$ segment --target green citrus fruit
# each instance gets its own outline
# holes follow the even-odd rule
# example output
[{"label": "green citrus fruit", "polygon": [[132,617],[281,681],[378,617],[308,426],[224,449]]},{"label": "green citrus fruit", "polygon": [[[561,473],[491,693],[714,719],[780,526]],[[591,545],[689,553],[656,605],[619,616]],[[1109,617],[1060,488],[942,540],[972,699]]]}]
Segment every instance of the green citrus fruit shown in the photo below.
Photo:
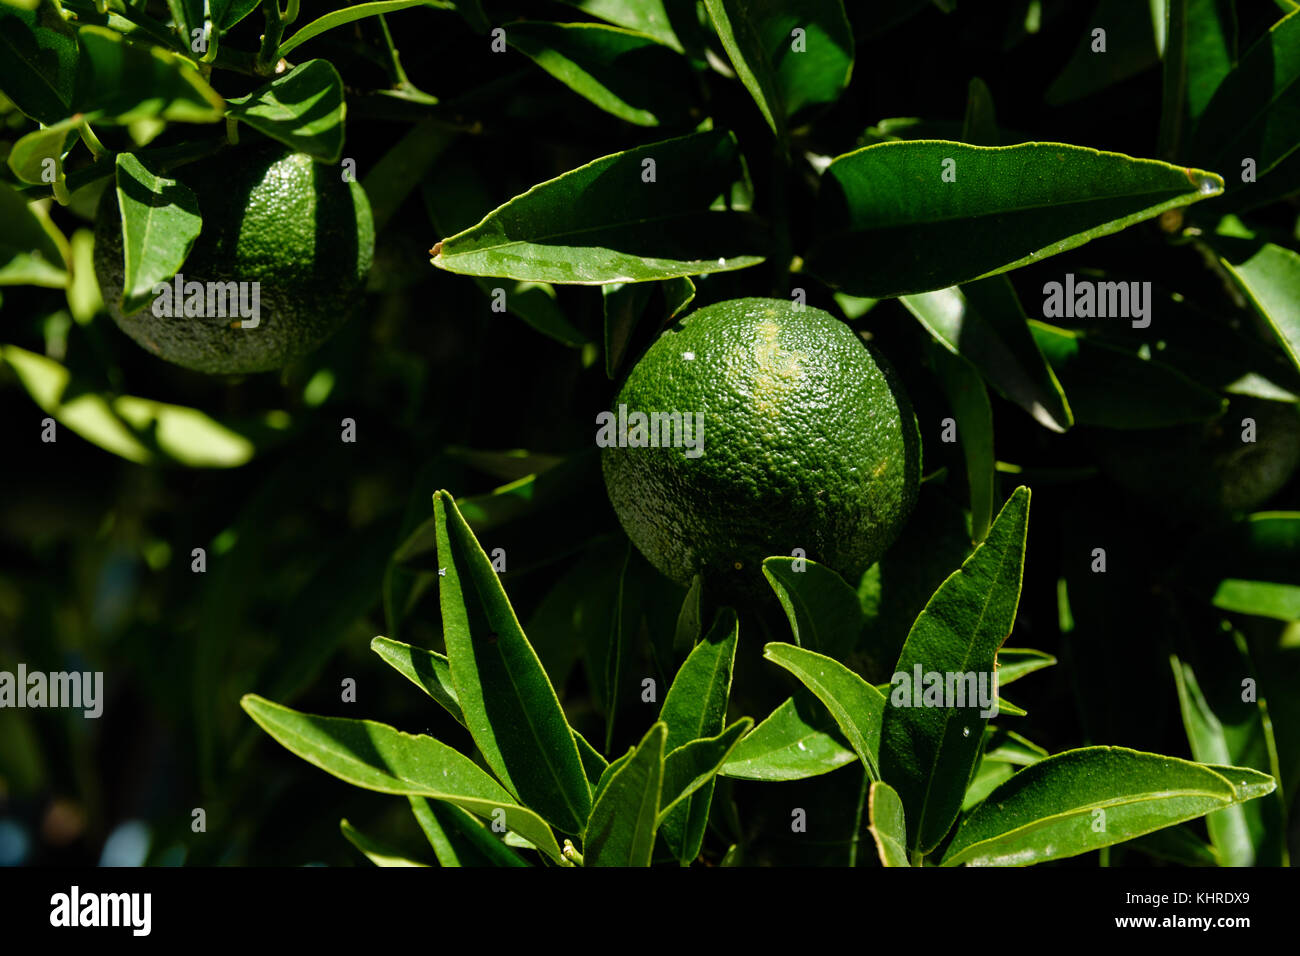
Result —
[{"label": "green citrus fruit", "polygon": [[338,168],[316,164],[309,156],[275,147],[261,147],[224,154],[178,169],[173,176],[195,193],[202,219],[201,232],[180,271],[185,283],[245,283],[246,305],[254,282],[259,284],[257,326],[247,328],[235,307],[194,308],[188,316],[178,300],[170,314],[156,314],[157,301],[127,315],[121,307],[124,276],[120,215],[114,188],[106,189],[97,220],[94,264],[107,309],[121,329],[139,344],[166,360],[197,371],[218,374],[241,374],[276,369],[315,349],[339,328],[358,307],[373,255],[374,231],[369,203],[359,183],[344,181]]},{"label": "green citrus fruit", "polygon": [[1104,472],[1121,487],[1146,500],[1156,511],[1173,520],[1220,521],[1258,508],[1285,486],[1300,466],[1300,412],[1294,404],[1244,396],[1231,396],[1227,411],[1207,423],[1152,430],[1107,433],[1100,437],[1099,459]]},{"label": "green citrus fruit", "polygon": [[[612,504],[631,540],[662,573],[684,585],[698,572],[718,594],[741,598],[766,592],[760,565],[765,556],[798,554],[830,566],[852,582],[890,546],[917,499],[921,444],[911,406],[887,365],[844,324],[823,311],[782,300],[750,298],[722,302],[697,311],[663,333],[630,372],[611,410],[598,419],[604,478]],[[680,413],[682,423],[703,424],[702,430],[678,428],[670,413]],[[643,427],[636,413],[646,414],[649,427]]]}]

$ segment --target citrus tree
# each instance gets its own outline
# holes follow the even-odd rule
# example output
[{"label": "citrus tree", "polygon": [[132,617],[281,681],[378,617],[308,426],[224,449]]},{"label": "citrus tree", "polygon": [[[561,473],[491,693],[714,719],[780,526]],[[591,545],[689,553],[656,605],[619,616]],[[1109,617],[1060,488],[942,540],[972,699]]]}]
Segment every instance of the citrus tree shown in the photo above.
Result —
[{"label": "citrus tree", "polygon": [[70,844],[91,855],[124,816],[107,766],[150,766],[143,862],[359,862],[452,866],[749,865],[1286,865],[1296,848],[1300,749],[1300,13],[1294,0],[1019,0],[982,4],[934,0],[578,0],[541,4],[467,0],[301,5],[295,0],[0,0],[5,169],[0,195],[5,447],[11,450],[5,545],[18,559],[0,583],[0,653],[32,668],[104,671],[111,691],[105,725],[0,709],[0,789],[29,822],[56,796],[81,813]]}]

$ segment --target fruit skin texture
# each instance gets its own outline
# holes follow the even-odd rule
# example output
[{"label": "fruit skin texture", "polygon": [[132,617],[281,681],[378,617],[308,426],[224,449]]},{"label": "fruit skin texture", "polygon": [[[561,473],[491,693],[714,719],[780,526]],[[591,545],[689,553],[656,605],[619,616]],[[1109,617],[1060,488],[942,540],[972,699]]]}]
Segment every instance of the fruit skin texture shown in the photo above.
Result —
[{"label": "fruit skin texture", "polygon": [[239,316],[196,316],[155,317],[150,306],[125,316],[120,308],[124,275],[120,217],[114,188],[106,188],[97,217],[94,265],[108,311],[120,328],[139,344],[169,362],[210,374],[241,374],[277,369],[322,345],[357,309],[374,254],[374,228],[369,203],[359,183],[343,181],[339,169],[314,163],[309,156],[270,146],[219,154],[171,174],[195,192],[202,218],[201,232],[180,270],[186,282],[259,282],[260,322],[256,328],[241,328]]},{"label": "fruit skin texture", "polygon": [[601,466],[611,502],[630,539],[663,574],[685,586],[700,571],[707,587],[725,598],[752,598],[771,593],[761,574],[761,559],[803,548],[806,557],[827,565],[853,583],[892,543],[916,502],[920,469],[920,440],[911,406],[890,369],[846,325],[825,312],[778,299],[749,298],[723,302],[700,309],[663,333],[630,372],[617,397],[612,411],[704,413],[703,454],[691,459],[682,447],[604,447]]}]

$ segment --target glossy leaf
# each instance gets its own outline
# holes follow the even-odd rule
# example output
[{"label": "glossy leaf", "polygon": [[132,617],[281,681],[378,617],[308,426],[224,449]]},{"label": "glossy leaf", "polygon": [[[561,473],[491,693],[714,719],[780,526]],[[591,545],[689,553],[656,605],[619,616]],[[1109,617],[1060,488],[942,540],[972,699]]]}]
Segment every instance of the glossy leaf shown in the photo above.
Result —
[{"label": "glossy leaf", "polygon": [[451,677],[450,666],[446,656],[434,651],[419,648],[380,636],[371,640],[370,648],[382,659],[414,684],[422,689],[460,723],[465,724]]},{"label": "glossy leaf", "polygon": [[754,726],[751,718],[739,718],[716,736],[694,740],[674,750],[665,757],[665,771],[659,818],[660,825],[671,812],[703,787],[712,787],[713,780],[739,741]]},{"label": "glossy leaf", "polygon": [[556,861],[562,858],[551,830],[534,811],[517,805],[501,786],[465,756],[429,736],[405,734],[379,722],[307,715],[251,694],[241,698],[241,706],[260,727],[296,755],[352,785],[379,792],[446,800],[487,818],[499,807],[504,811],[506,827],[519,833]]},{"label": "glossy leaf", "polygon": [[257,449],[251,434],[271,432],[283,427],[283,412],[266,414],[260,427],[247,427],[241,431],[213,419],[199,410],[131,396],[110,396],[89,389],[58,362],[13,345],[0,346],[0,355],[14,370],[34,401],[49,415],[90,442],[137,464],[167,459],[191,467],[235,467],[249,461]]},{"label": "glossy leaf", "polygon": [[344,837],[373,863],[380,867],[427,867],[428,864],[410,859],[401,851],[361,833],[346,818],[340,821],[340,829]]},{"label": "glossy leaf", "polygon": [[[913,624],[894,671],[911,681],[913,673],[975,674],[977,681],[993,677],[998,650],[1012,630],[1018,605],[1024,564],[1030,492],[1022,486],[1006,502],[983,543],[940,587]],[[971,771],[979,757],[987,718],[975,701],[964,707],[916,706],[917,700],[904,707],[896,686],[885,712],[881,742],[881,771],[899,793],[907,810],[910,846],[927,854],[943,839],[957,816]]]},{"label": "glossy leaf", "polygon": [[970,491],[971,537],[974,542],[982,541],[988,532],[993,512],[995,489],[995,462],[992,410],[984,382],[973,366],[959,355],[951,354],[940,346],[931,343],[930,357],[937,377],[953,414],[966,468],[967,483]]},{"label": "glossy leaf", "polygon": [[453,685],[470,733],[492,771],[518,799],[566,832],[578,833],[591,808],[591,792],[572,731],[568,725],[554,689],[519,624],[495,570],[448,493],[439,491],[434,497],[439,556],[447,571],[438,578],[443,627]]},{"label": "glossy leaf", "polygon": [[18,10],[11,7],[0,7],[0,88],[21,112],[43,124],[55,124],[72,113],[80,55],[75,28],[64,19],[57,4],[49,0],[40,0],[33,10]]},{"label": "glossy leaf", "polygon": [[[1263,700],[1243,700],[1243,676],[1224,683],[1222,674],[1251,675],[1243,637],[1232,647],[1225,641],[1196,650],[1202,676],[1213,682],[1203,687],[1190,663],[1171,655],[1183,721],[1193,758],[1201,763],[1244,766],[1275,776],[1278,772],[1272,729]],[[1210,813],[1206,820],[1209,837],[1223,866],[1287,866],[1284,816],[1285,804],[1273,794],[1265,798]]]},{"label": "glossy leaf", "polygon": [[[667,727],[666,752],[671,753],[695,740],[717,736],[723,731],[730,692],[733,666],[738,639],[738,621],[733,611],[725,609],[718,614],[708,634],[693,649],[677,673],[664,699],[659,718]],[[664,840],[680,862],[688,863],[698,856],[707,824],[714,786],[712,779],[668,814],[662,825]]]},{"label": "glossy leaf", "polygon": [[901,301],[940,345],[972,364],[989,384],[1028,412],[1036,421],[1053,431],[1063,432],[1073,424],[1073,417],[1061,385],[1033,339],[1023,307],[1010,281],[1001,275],[956,288],[902,297]]},{"label": "glossy leaf", "polygon": [[1002,647],[997,654],[999,687],[1004,687],[1016,680],[1036,671],[1056,664],[1058,660],[1053,656],[1041,651],[1030,649]]},{"label": "glossy leaf", "polygon": [[187,59],[157,47],[144,47],[128,43],[120,34],[106,28],[91,25],[80,27],[78,34],[92,77],[87,87],[91,92],[81,107],[82,112],[100,111],[104,122],[127,124],[136,120],[153,118],[190,123],[210,123],[219,121],[224,117],[225,103]]},{"label": "glossy leaf", "polygon": [[473,816],[455,804],[410,795],[409,799],[413,814],[429,841],[441,865],[445,867],[525,867],[530,866]]},{"label": "glossy leaf", "polygon": [[761,244],[745,214],[709,210],[714,198],[727,192],[741,174],[736,140],[728,133],[709,131],[634,148],[598,159],[538,185],[490,213],[478,224],[435,245],[432,264],[448,271],[465,274],[573,284],[645,281],[739,269],[761,262]]},{"label": "glossy leaf", "polygon": [[906,839],[906,829],[903,804],[896,791],[882,780],[871,783],[868,799],[869,828],[875,842],[881,865],[885,867],[910,867]]},{"label": "glossy leaf", "polygon": [[603,110],[629,122],[643,126],[680,123],[693,99],[689,64],[677,52],[652,37],[634,31],[600,24],[521,21],[510,24],[505,34],[508,42],[569,88]]},{"label": "glossy leaf", "polygon": [[1286,621],[1300,621],[1300,512],[1260,512],[1250,516],[1232,529],[1232,538],[1218,549],[1215,570],[1217,580],[1211,598],[1212,604],[1223,610]]},{"label": "glossy leaf", "polygon": [[1112,845],[1273,791],[1273,778],[1242,768],[1214,768],[1179,759],[1114,747],[1088,747],[1059,754],[1024,769],[996,789],[963,821],[942,857],[942,865],[1025,865],[1069,857]]},{"label": "glossy leaf", "polygon": [[599,794],[586,826],[584,841],[584,866],[649,866],[652,858],[664,775],[664,756],[667,727],[662,721],[654,725],[625,762],[611,766],[612,773]]},{"label": "glossy leaf", "polygon": [[660,42],[682,52],[682,45],[674,31],[674,10],[686,6],[689,14],[694,15],[693,3],[684,4],[679,0],[567,0],[585,12],[613,24],[651,36]]},{"label": "glossy leaf", "polygon": [[202,221],[197,199],[189,187],[152,170],[131,153],[119,153],[116,157],[116,188],[123,238],[124,280],[121,307],[128,314],[146,307],[155,298],[154,287],[171,279],[181,268],[201,230]]},{"label": "glossy leaf", "polygon": [[323,163],[337,163],[342,155],[346,109],[342,80],[334,66],[328,60],[316,59],[300,64],[249,95],[227,101],[227,114],[298,152],[305,153]]},{"label": "glossy leaf", "polygon": [[[808,269],[834,286],[854,295],[884,297],[926,292],[1001,273],[1082,245],[1178,207],[1220,194],[1224,182],[1213,173],[1064,144],[1030,143],[1004,147],[979,147],[958,143],[924,140],[880,143],[837,157],[825,171],[818,206],[819,234],[808,260]],[[945,170],[956,179],[945,183]]]},{"label": "glossy leaf", "polygon": [[843,742],[834,720],[822,704],[801,691],[783,703],[739,742],[719,772],[723,776],[749,780],[770,781],[795,780],[824,774],[857,760],[857,754]]},{"label": "glossy leaf", "polygon": [[764,657],[791,672],[828,710],[862,762],[870,779],[880,780],[879,755],[881,739],[881,725],[886,705],[885,697],[874,687],[838,661],[793,645],[773,642],[764,646]]},{"label": "glossy leaf", "polygon": [[278,57],[284,57],[303,43],[331,29],[368,17],[418,6],[443,6],[438,3],[431,3],[427,0],[377,0],[377,2],[360,3],[332,11],[306,24],[281,43],[278,52]]},{"label": "glossy leaf", "polygon": [[1136,354],[1076,332],[1031,320],[1030,330],[1038,346],[1051,365],[1069,399],[1074,419],[1077,424],[1119,429],[1149,429],[1209,420],[1221,414],[1228,406],[1225,399],[1187,377],[1174,367],[1156,361],[1143,359]]},{"label": "glossy leaf", "polygon": [[773,589],[789,621],[795,644],[836,659],[843,659],[854,649],[863,628],[861,606],[855,593],[836,572],[807,558],[767,557],[763,562],[763,574]]},{"label": "glossy leaf", "polygon": [[1254,186],[1241,180],[1243,160],[1254,159],[1256,176],[1262,183],[1270,172],[1300,148],[1300,11],[1283,18],[1242,56],[1239,64],[1221,83],[1198,122],[1190,154],[1224,174],[1229,194],[1240,190],[1247,195]]},{"label": "glossy leaf", "polygon": [[68,284],[68,275],[62,255],[51,234],[22,196],[7,184],[0,184],[0,222],[4,222],[4,229],[0,231],[0,286],[29,284],[52,288],[62,288]]},{"label": "glossy leaf", "polygon": [[853,34],[840,0],[705,0],[705,7],[738,77],[752,96],[773,132],[784,136],[789,118],[808,106],[833,102],[847,85],[852,71],[854,52]]},{"label": "glossy leaf", "polygon": [[1186,0],[1186,110],[1193,120],[1199,119],[1223,81],[1232,70],[1237,60],[1238,30],[1235,12],[1235,0]]},{"label": "glossy leaf", "polygon": [[1246,240],[1234,241],[1219,237],[1212,243],[1221,262],[1256,311],[1267,324],[1293,365],[1300,370],[1300,254],[1282,246]]},{"label": "glossy leaf", "polygon": [[56,179],[63,179],[63,159],[75,141],[81,120],[69,119],[26,134],[13,144],[6,163],[20,182],[37,185],[52,185],[53,181],[48,178],[47,170],[52,160]]}]

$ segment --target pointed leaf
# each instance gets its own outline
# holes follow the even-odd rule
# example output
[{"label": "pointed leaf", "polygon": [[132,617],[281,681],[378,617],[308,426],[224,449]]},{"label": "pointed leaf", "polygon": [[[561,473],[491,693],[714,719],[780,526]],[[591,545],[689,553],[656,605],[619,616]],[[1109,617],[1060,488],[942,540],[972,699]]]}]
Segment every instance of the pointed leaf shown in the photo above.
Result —
[{"label": "pointed leaf", "polygon": [[824,774],[857,760],[857,754],[842,741],[834,720],[824,706],[809,695],[802,692],[788,699],[738,743],[719,772],[723,776],[741,779],[767,781],[796,780]]},{"label": "pointed leaf", "polygon": [[664,753],[667,728],[663,722],[657,722],[625,761],[618,765],[601,791],[587,823],[584,838],[584,866],[649,866],[652,858],[664,773]]},{"label": "pointed leaf", "polygon": [[574,284],[645,281],[739,269],[761,262],[760,247],[744,214],[709,210],[713,199],[728,192],[741,173],[736,140],[729,134],[711,130],[607,155],[538,185],[488,214],[480,223],[435,245],[432,263],[442,269],[463,274]]},{"label": "pointed leaf", "polygon": [[465,719],[457,700],[448,660],[445,656],[437,652],[415,647],[378,635],[371,641],[370,648],[386,662],[441,705],[455,719],[464,726]]},{"label": "pointed leaf", "polygon": [[[1020,486],[1007,501],[984,542],[937,590],[913,625],[894,671],[911,685],[915,671],[945,675],[975,674],[978,685],[993,678],[997,651],[1012,630],[1019,601],[1031,492]],[[987,718],[977,701],[962,707],[921,706],[908,695],[905,707],[896,686],[884,716],[881,746],[881,771],[899,793],[907,811],[910,847],[928,854],[945,836],[959,812],[966,787],[980,753]]]},{"label": "pointed leaf", "polygon": [[712,785],[713,780],[739,741],[753,725],[752,719],[745,717],[736,721],[716,736],[694,740],[674,750],[665,757],[665,770],[659,824],[677,806],[687,800],[702,787]]},{"label": "pointed leaf", "polygon": [[884,782],[876,781],[871,784],[868,800],[869,828],[875,841],[881,865],[887,867],[910,867],[906,841],[906,829],[903,805],[896,791]]},{"label": "pointed leaf", "polygon": [[429,841],[441,865],[445,867],[525,867],[530,866],[474,817],[454,804],[415,796],[409,796],[412,812]]},{"label": "pointed leaf", "polygon": [[705,7],[738,77],[752,96],[773,132],[784,137],[788,119],[806,106],[834,102],[847,84],[852,70],[854,54],[853,34],[840,0],[705,0]]},{"label": "pointed leaf", "polygon": [[506,31],[506,40],[558,80],[601,109],[627,121],[641,126],[676,125],[685,118],[693,96],[689,63],[674,50],[648,35],[604,24],[519,21],[510,24]]},{"label": "pointed leaf", "polygon": [[368,858],[371,862],[380,867],[428,867],[427,863],[419,862],[406,857],[401,851],[359,832],[346,818],[340,821],[340,829],[344,837]]},{"label": "pointed leaf", "polygon": [[1057,659],[1051,655],[1039,650],[1002,647],[998,653],[998,684],[1003,688],[1014,681],[1033,672],[1057,664]]},{"label": "pointed leaf", "polygon": [[1034,340],[1018,296],[1007,277],[997,276],[961,287],[904,297],[901,301],[942,347],[970,362],[990,384],[1009,400],[1023,407],[1036,421],[1055,432],[1065,431],[1074,421],[1061,385]]},{"label": "pointed leaf", "polygon": [[950,353],[939,345],[931,343],[929,354],[937,377],[953,414],[966,468],[967,483],[969,488],[971,517],[970,532],[972,541],[978,543],[986,537],[992,517],[996,482],[992,409],[984,382],[973,366],[959,355]]},{"label": "pointed leaf", "polygon": [[1222,263],[1255,310],[1268,325],[1293,365],[1300,370],[1300,254],[1281,246],[1247,240],[1231,240],[1218,236],[1212,244]]},{"label": "pointed leaf", "polygon": [[[664,700],[659,719],[667,725],[666,751],[670,753],[695,740],[716,736],[723,731],[731,685],[732,673],[738,638],[738,622],[734,611],[725,609],[720,611],[707,635],[691,652],[675,677]],[[711,780],[668,813],[662,825],[665,841],[679,861],[687,864],[698,856],[707,824],[714,786]]]},{"label": "pointed leaf", "polygon": [[286,57],[293,50],[303,43],[329,30],[367,17],[396,11],[415,6],[443,6],[443,4],[426,0],[376,0],[376,2],[368,2],[356,4],[332,11],[306,24],[287,39],[282,42],[278,50],[278,57]]},{"label": "pointed leaf", "polygon": [[926,292],[1001,273],[1077,247],[1175,208],[1220,194],[1224,182],[1213,173],[1064,144],[1030,143],[1004,147],[979,147],[959,143],[925,140],[880,143],[837,157],[826,170],[818,203],[819,237],[809,255],[808,268],[829,283],[854,295],[884,297]]},{"label": "pointed leaf", "polygon": [[131,153],[119,153],[116,157],[116,190],[123,234],[124,283],[121,306],[128,315],[143,308],[154,299],[154,287],[171,279],[181,268],[200,232],[202,221],[196,197],[188,187],[153,171]]},{"label": "pointed leaf", "polygon": [[1020,771],[996,789],[962,822],[942,858],[942,865],[1025,865],[1065,858],[1108,846],[1230,806],[1274,789],[1272,778],[1244,768],[1214,768],[1174,758],[1115,747],[1089,747],[1056,755]]},{"label": "pointed leaf", "polygon": [[337,163],[342,155],[346,109],[342,80],[334,66],[328,60],[316,59],[300,64],[249,95],[228,101],[227,114],[298,152],[303,152],[324,163]]},{"label": "pointed leaf", "polygon": [[554,689],[519,624],[495,570],[448,493],[439,491],[434,497],[439,555],[447,570],[439,579],[444,634],[453,683],[468,729],[492,771],[518,799],[566,832],[578,833],[591,808],[590,788],[574,738]]},{"label": "pointed leaf", "polygon": [[763,560],[763,574],[775,592],[789,621],[796,645],[839,660],[846,657],[855,647],[862,631],[862,610],[856,594],[836,572],[809,559],[774,556]]},{"label": "pointed leaf", "polygon": [[881,692],[842,664],[828,657],[789,644],[773,642],[764,647],[764,657],[789,671],[824,704],[863,763],[870,780],[880,780],[879,755],[882,720],[887,702]]},{"label": "pointed leaf", "polygon": [[452,748],[428,736],[407,734],[375,721],[323,717],[299,712],[249,693],[241,699],[241,706],[262,729],[299,757],[354,786],[385,793],[422,796],[448,801],[486,818],[502,808],[506,826],[525,837],[558,862],[562,857],[550,828],[532,811],[516,805],[510,795],[478,766]]}]

